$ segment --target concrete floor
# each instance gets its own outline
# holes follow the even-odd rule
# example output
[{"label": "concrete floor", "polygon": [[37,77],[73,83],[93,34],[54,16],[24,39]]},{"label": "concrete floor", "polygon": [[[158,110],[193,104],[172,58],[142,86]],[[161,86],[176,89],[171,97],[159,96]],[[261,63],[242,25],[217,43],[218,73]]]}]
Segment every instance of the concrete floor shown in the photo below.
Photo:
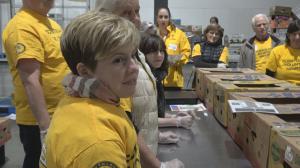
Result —
[{"label": "concrete floor", "polygon": [[[232,141],[224,129],[220,125],[216,124],[216,120],[212,119],[205,121],[211,123],[210,125],[205,124],[204,120],[195,126],[199,132],[193,136],[198,136],[201,138],[195,141],[200,148],[194,154],[198,155],[190,156],[191,158],[204,157],[201,160],[201,167],[207,167],[218,168],[220,165],[222,168],[243,167],[252,167],[247,160],[245,160],[243,155],[237,147]],[[19,138],[19,133],[18,128],[14,122],[12,122],[11,127],[12,138],[5,144],[5,152],[7,160],[5,164],[1,168],[18,168],[22,167],[24,152],[21,144]],[[11,82],[11,78],[9,72],[7,63],[0,63],[0,97],[6,96],[10,96],[13,88]],[[186,79],[186,84],[190,83],[184,87],[186,88],[190,88],[193,77],[191,74],[192,70],[192,65],[187,65],[184,69],[184,75]],[[166,147],[160,147],[159,157],[163,160],[169,160],[172,155],[164,155]],[[219,142],[212,142],[211,140],[215,141],[220,139],[219,135],[225,141],[217,146],[211,146],[212,143],[217,144]],[[200,161],[196,159],[188,164],[189,168],[194,168],[195,163]],[[174,155],[178,155],[181,156],[185,155],[184,150],[190,151],[190,148],[184,149],[180,154],[180,152],[175,152]],[[209,157],[216,155],[218,159]],[[210,132],[213,130],[217,131],[214,133]],[[227,152],[230,150],[235,150],[232,152]],[[230,156],[233,152],[234,156]],[[186,143],[183,140],[182,144]],[[209,126],[209,129],[205,129]],[[189,161],[184,159],[183,159],[185,161]],[[219,151],[216,153],[214,152]]]}]

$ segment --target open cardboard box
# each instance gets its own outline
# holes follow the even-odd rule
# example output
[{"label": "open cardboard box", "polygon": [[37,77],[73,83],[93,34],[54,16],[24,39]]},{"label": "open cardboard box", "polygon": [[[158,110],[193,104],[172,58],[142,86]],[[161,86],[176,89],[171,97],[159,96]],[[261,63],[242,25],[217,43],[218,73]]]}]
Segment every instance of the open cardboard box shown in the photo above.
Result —
[{"label": "open cardboard box", "polygon": [[201,100],[205,100],[204,99],[206,95],[205,93],[206,89],[206,85],[205,76],[210,75],[217,75],[215,74],[223,75],[242,74],[257,74],[258,72],[248,68],[196,68],[196,80],[195,89],[197,93],[197,94]]},{"label": "open cardboard box", "polygon": [[228,104],[227,105],[229,110],[228,113],[228,125],[227,130],[235,142],[241,147],[245,154],[248,159],[250,160],[254,167],[259,167],[263,168],[267,167],[268,163],[269,151],[269,146],[271,134],[274,124],[281,123],[300,121],[300,91],[296,92],[253,92],[229,93],[229,99],[234,100],[256,101],[272,103],[276,108],[279,114],[274,114],[250,113],[232,113],[230,108]]}]

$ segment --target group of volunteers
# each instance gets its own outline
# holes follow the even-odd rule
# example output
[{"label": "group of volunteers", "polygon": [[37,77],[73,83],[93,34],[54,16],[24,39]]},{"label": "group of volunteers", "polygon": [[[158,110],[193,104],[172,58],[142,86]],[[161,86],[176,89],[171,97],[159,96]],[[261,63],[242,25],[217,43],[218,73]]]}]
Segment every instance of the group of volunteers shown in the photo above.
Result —
[{"label": "group of volunteers", "polygon": [[[13,100],[16,107],[17,116],[16,120],[20,131],[20,139],[25,152],[23,168],[51,168],[60,167],[65,168],[86,167],[97,168],[104,167],[121,168],[125,167],[174,168],[184,167],[183,162],[176,158],[169,161],[161,162],[156,156],[159,143],[169,144],[178,142],[181,138],[173,132],[169,131],[165,132],[160,131],[158,127],[179,127],[190,129],[193,123],[197,118],[193,112],[179,112],[175,114],[165,113],[166,105],[164,90],[181,90],[185,84],[182,69],[186,63],[193,62],[196,67],[218,68],[226,68],[229,60],[228,48],[221,44],[224,30],[218,23],[218,19],[214,17],[204,31],[204,39],[194,44],[192,48],[184,32],[175,26],[171,21],[171,13],[168,7],[160,7],[156,12],[157,25],[141,25],[139,12],[140,8],[139,0],[95,0],[95,9],[74,18],[63,31],[58,24],[47,16],[54,4],[54,0],[23,0],[23,6],[9,22],[3,32],[3,42],[14,86]],[[245,43],[241,51],[241,56],[239,67],[251,68],[279,79],[285,80],[300,85],[300,21],[293,21],[288,27],[286,44],[282,46],[280,41],[269,33],[269,21],[267,16],[263,14],[253,16],[252,23],[255,36]]]}]

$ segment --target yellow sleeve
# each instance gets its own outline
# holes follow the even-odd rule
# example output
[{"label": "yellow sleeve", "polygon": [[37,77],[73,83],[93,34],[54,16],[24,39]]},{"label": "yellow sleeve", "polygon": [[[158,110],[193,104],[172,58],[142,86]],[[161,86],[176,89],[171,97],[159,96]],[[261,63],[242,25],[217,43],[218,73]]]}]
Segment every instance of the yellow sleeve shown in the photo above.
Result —
[{"label": "yellow sleeve", "polygon": [[272,49],[269,57],[268,60],[266,67],[266,69],[268,69],[273,72],[276,72],[277,70],[277,63],[276,54],[276,50]]},{"label": "yellow sleeve", "polygon": [[219,61],[221,61],[226,64],[228,64],[229,52],[227,47],[224,47],[224,48],[219,59]]},{"label": "yellow sleeve", "polygon": [[182,57],[180,61],[180,62],[184,64],[188,62],[190,58],[191,52],[191,48],[188,40],[184,32],[181,31],[180,45],[179,43],[180,47],[179,49],[180,51],[180,55],[182,55]]},{"label": "yellow sleeve", "polygon": [[11,53],[15,53],[16,55],[15,65],[17,65],[17,63],[20,59],[29,58],[33,58],[40,62],[44,63],[44,48],[38,34],[36,33],[37,31],[30,27],[25,25],[21,28],[17,28],[15,38],[11,39],[10,44],[8,45],[13,45],[14,52],[9,52]]},{"label": "yellow sleeve", "polygon": [[73,163],[73,167],[76,168],[82,168],[113,167],[127,167],[125,150],[120,147],[121,146],[114,141],[103,141],[90,146],[76,157]]},{"label": "yellow sleeve", "polygon": [[201,48],[200,44],[195,44],[197,45],[194,45],[192,53],[192,57],[201,55]]},{"label": "yellow sleeve", "polygon": [[132,101],[131,97],[127,98],[121,98],[120,101],[120,106],[123,110],[124,108],[124,111],[131,112],[132,110]]}]

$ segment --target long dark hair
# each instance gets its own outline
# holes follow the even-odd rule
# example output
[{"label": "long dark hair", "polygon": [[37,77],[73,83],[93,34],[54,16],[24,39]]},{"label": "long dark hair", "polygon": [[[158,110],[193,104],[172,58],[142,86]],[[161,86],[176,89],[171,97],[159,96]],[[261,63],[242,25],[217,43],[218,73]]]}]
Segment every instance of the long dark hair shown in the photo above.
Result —
[{"label": "long dark hair", "polygon": [[[164,57],[163,63],[162,63],[161,67],[157,68],[157,70],[166,71],[167,73],[168,69],[168,56],[166,51],[166,47],[164,41],[156,34],[154,34],[142,33],[142,35],[139,50],[146,55],[152,52],[162,51],[163,52],[165,56]],[[153,69],[152,66],[151,69]],[[149,65],[150,67],[150,64]]]},{"label": "long dark hair", "polygon": [[[158,10],[156,12],[156,19],[157,19],[159,11],[162,9],[166,9],[169,15],[169,25],[171,26],[171,30],[175,30],[176,28],[176,27],[172,21],[171,18],[172,18],[171,15],[170,9],[167,7],[162,7],[158,8]],[[156,25],[158,28],[158,24],[156,20]]]},{"label": "long dark hair", "polygon": [[286,37],[286,43],[289,47],[290,45],[289,33],[290,34],[291,34],[300,30],[300,20],[296,20],[292,22],[291,22],[288,27]]}]

